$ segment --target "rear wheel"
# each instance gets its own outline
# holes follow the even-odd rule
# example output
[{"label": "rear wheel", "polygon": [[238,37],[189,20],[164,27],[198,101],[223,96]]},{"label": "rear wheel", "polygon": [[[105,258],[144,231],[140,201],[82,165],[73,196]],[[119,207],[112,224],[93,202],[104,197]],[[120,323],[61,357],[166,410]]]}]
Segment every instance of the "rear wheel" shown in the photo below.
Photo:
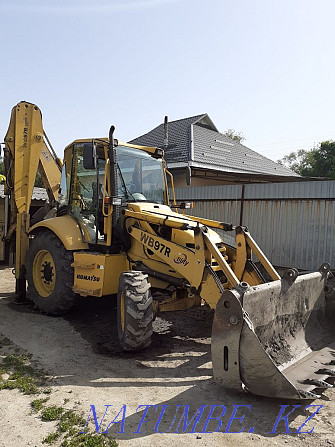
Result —
[{"label": "rear wheel", "polygon": [[71,265],[73,261],[73,257],[72,252],[67,251],[58,237],[53,233],[49,231],[42,231],[36,235],[30,246],[27,256],[26,264],[27,268],[28,298],[33,301],[37,308],[43,312],[56,315],[60,315],[69,311],[74,304],[75,300],[75,296],[72,290],[73,284],[73,269]]},{"label": "rear wheel", "polygon": [[119,288],[117,300],[118,334],[120,344],[122,349],[126,351],[136,350],[148,347],[151,343],[153,314],[150,286],[147,275],[139,271],[122,272],[119,282]]}]

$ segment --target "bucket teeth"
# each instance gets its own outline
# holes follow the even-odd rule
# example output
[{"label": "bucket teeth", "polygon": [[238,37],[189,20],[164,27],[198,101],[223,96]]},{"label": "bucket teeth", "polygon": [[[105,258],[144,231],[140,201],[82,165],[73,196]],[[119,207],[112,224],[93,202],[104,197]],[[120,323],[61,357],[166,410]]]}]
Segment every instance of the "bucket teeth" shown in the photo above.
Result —
[{"label": "bucket teeth", "polygon": [[331,377],[335,377],[335,370],[327,369],[323,368],[325,369],[319,369],[317,372],[316,370],[316,374],[325,374]]},{"label": "bucket teeth", "polygon": [[299,394],[300,394],[301,398],[306,399],[318,399],[322,396],[314,393],[315,392],[308,391],[298,390]]},{"label": "bucket teeth", "polygon": [[333,385],[330,384],[323,380],[315,379],[307,379],[302,383],[306,384],[313,385],[319,388],[333,388]]}]

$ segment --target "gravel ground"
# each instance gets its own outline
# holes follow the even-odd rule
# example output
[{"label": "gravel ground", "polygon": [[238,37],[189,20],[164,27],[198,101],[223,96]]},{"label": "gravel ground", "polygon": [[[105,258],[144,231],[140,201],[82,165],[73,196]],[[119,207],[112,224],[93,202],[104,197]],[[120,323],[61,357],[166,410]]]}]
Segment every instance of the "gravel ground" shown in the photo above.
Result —
[{"label": "gravel ground", "polygon": [[[82,413],[86,417],[94,404],[99,423],[108,407],[101,428],[105,431],[112,420],[123,420],[123,424],[111,424],[108,433],[117,439],[120,446],[170,446],[175,441],[180,446],[246,446],[255,441],[260,441],[265,446],[289,444],[295,446],[335,446],[334,419],[335,409],[333,389],[327,390],[319,400],[294,402],[262,398],[245,393],[234,393],[223,389],[213,381],[210,360],[210,340],[212,312],[205,307],[176,313],[168,313],[156,320],[152,347],[144,353],[131,355],[120,352],[117,346],[115,300],[93,299],[83,299],[72,313],[64,318],[47,317],[34,310],[31,305],[13,305],[14,280],[10,269],[0,269],[0,332],[13,342],[11,349],[24,350],[32,354],[34,359],[50,376],[51,395],[50,404],[60,405],[69,398],[66,406]],[[33,398],[13,390],[2,390],[0,394],[0,446],[22,447],[26,445],[42,446],[42,439],[55,428],[54,422],[42,422],[38,415],[31,413],[30,403]],[[183,434],[183,421],[178,425],[185,405],[189,405],[189,421],[197,410],[206,405],[193,433],[191,431],[193,422]],[[299,405],[289,417],[289,434],[284,421],[280,421],[274,433],[274,426],[282,405],[287,405],[285,412],[292,410],[294,405]],[[205,426],[210,406],[219,405],[214,410],[212,417],[223,415],[220,431],[216,432],[220,421],[212,420]],[[305,408],[309,405],[322,406],[319,411],[301,430],[309,433],[294,433],[318,407]],[[140,405],[153,405],[146,410],[143,406],[137,410]],[[228,431],[242,433],[222,433]],[[235,419],[231,420],[235,410]]]}]

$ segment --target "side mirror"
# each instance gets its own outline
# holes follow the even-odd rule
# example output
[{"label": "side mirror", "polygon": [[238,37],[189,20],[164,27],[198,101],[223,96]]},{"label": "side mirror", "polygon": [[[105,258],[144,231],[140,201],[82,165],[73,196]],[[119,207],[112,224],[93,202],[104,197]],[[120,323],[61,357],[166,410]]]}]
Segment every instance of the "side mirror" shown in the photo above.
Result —
[{"label": "side mirror", "polygon": [[88,169],[92,170],[96,169],[97,165],[96,147],[94,143],[85,143],[83,146],[83,165],[84,169]]}]

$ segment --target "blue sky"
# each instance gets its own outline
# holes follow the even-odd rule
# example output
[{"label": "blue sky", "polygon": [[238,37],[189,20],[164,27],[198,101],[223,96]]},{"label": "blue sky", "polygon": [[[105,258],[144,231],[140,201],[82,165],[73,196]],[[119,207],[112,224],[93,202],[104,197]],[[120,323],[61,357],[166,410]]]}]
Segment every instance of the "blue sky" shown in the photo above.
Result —
[{"label": "blue sky", "polygon": [[106,136],[111,123],[116,126],[116,137],[123,141],[137,137],[159,124],[166,114],[172,120],[207,112],[221,132],[233,128],[244,133],[247,146],[275,160],[296,149],[311,147],[314,143],[335,137],[335,87],[335,41],[334,26],[335,4],[334,0],[282,0],[278,2],[267,0],[66,0],[0,0],[0,37],[1,47],[0,96],[0,139],[4,137],[8,125],[11,108],[22,99],[37,104],[42,110],[45,130],[58,153],[62,154],[64,147],[75,138]]}]

